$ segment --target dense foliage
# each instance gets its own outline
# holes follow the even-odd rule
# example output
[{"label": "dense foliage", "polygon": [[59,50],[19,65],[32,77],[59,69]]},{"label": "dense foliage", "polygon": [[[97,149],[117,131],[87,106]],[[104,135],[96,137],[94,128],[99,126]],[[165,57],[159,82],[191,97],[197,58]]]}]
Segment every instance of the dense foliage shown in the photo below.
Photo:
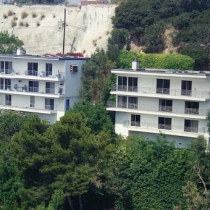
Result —
[{"label": "dense foliage", "polygon": [[131,68],[131,64],[134,59],[137,58],[140,62],[140,66],[143,68],[147,68],[166,69],[171,69],[188,70],[192,70],[194,66],[194,60],[188,56],[184,55],[176,54],[141,54],[128,51],[124,50],[122,50],[119,55],[118,62],[118,66],[121,68]]},{"label": "dense foliage", "polygon": [[5,32],[0,32],[0,53],[3,54],[11,54],[15,51],[18,50],[16,49],[23,46],[23,42],[13,35],[9,35],[8,31],[3,31]]},{"label": "dense foliage", "polygon": [[195,66],[197,69],[201,69],[207,68],[208,51],[210,40],[209,30],[210,18],[210,5],[209,1],[201,0],[195,1],[197,0],[162,0],[164,1],[156,0],[127,0],[120,3],[119,7],[117,7],[115,17],[113,17],[113,21],[115,28],[127,30],[131,35],[131,39],[135,44],[144,46],[143,51],[147,53],[161,53],[166,47],[164,37],[164,33],[166,29],[171,29],[171,33],[174,46],[178,48],[178,52],[192,57],[195,61]]}]

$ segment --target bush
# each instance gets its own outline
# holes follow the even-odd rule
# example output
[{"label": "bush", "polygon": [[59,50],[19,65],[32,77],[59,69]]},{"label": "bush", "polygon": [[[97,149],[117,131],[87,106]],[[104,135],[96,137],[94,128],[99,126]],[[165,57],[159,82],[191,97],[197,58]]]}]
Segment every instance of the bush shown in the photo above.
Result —
[{"label": "bush", "polygon": [[39,27],[40,25],[39,21],[38,23],[37,21],[36,26]]},{"label": "bush", "polygon": [[8,17],[7,14],[3,14],[3,18],[6,19]]},{"label": "bush", "polygon": [[14,15],[14,14],[10,9],[8,12],[8,16],[10,16]]},{"label": "bush", "polygon": [[32,14],[32,18],[36,18],[37,16],[37,15],[34,11]]},{"label": "bush", "polygon": [[11,22],[11,27],[15,27],[17,25],[16,20],[13,19]]},{"label": "bush", "polygon": [[127,51],[123,49],[120,53],[118,61],[118,67],[121,68],[131,68],[132,61],[136,58],[140,61],[140,66],[143,68],[147,68],[166,69],[171,69],[188,70],[192,70],[194,67],[194,60],[188,56],[179,54],[139,54],[132,52]]},{"label": "bush", "polygon": [[19,18],[15,16],[14,15],[13,20],[17,21],[18,19]]},{"label": "bush", "polygon": [[41,20],[45,18],[45,14],[42,13],[40,19]]},{"label": "bush", "polygon": [[19,24],[20,27],[24,26],[24,22],[23,24],[22,20]]},{"label": "bush", "polygon": [[28,27],[29,25],[27,21],[25,24],[25,27]]},{"label": "bush", "polygon": [[24,10],[21,14],[21,18],[23,19],[27,17],[28,15],[29,14],[25,11]]}]

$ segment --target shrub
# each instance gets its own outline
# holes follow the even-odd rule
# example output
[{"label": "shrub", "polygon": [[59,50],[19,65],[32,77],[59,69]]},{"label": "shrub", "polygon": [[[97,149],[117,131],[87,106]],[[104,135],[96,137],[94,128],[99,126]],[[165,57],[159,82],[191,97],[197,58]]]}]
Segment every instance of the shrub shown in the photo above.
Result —
[{"label": "shrub", "polygon": [[121,68],[130,68],[131,66],[132,61],[136,58],[140,61],[140,67],[147,68],[166,69],[170,69],[189,70],[193,70],[195,61],[190,57],[186,55],[176,54],[143,54],[131,52],[124,50],[123,49],[120,53],[118,61],[118,66]]},{"label": "shrub", "polygon": [[57,15],[53,14],[53,18],[57,17],[55,16]]},{"label": "shrub", "polygon": [[7,14],[3,14],[3,18],[6,19],[8,17]]},{"label": "shrub", "polygon": [[39,21],[38,23],[37,21],[36,26],[39,27],[40,25]]},{"label": "shrub", "polygon": [[17,21],[15,20],[18,20],[18,18],[19,17],[15,16],[14,15],[13,20]]},{"label": "shrub", "polygon": [[23,24],[22,20],[19,24],[20,27],[24,26],[24,22]]},{"label": "shrub", "polygon": [[13,19],[11,22],[11,27],[15,27],[17,25],[16,20]]},{"label": "shrub", "polygon": [[34,11],[32,14],[32,18],[36,18],[37,16],[37,15]]},{"label": "shrub", "polygon": [[8,16],[12,16],[14,14],[10,9],[8,12]]},{"label": "shrub", "polygon": [[41,20],[45,18],[45,14],[42,13],[40,19]]},{"label": "shrub", "polygon": [[28,15],[29,14],[25,11],[24,10],[21,14],[21,18],[23,19],[27,17]]},{"label": "shrub", "polygon": [[29,25],[27,21],[25,24],[25,27],[28,27]]}]

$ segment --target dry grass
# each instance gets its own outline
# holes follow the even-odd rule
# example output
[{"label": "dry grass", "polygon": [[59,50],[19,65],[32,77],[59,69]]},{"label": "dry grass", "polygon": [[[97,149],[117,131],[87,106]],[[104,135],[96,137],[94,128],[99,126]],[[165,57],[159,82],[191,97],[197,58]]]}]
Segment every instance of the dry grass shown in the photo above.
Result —
[{"label": "dry grass", "polygon": [[15,27],[17,24],[16,20],[12,19],[14,20],[11,20],[11,27]]},{"label": "dry grass", "polygon": [[24,10],[21,14],[21,18],[24,19],[28,16],[28,13],[25,11]]}]

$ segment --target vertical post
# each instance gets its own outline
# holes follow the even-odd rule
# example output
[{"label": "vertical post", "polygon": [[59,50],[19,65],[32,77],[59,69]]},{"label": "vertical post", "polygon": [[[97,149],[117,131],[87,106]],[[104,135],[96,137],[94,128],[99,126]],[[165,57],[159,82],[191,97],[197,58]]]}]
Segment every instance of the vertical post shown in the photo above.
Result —
[{"label": "vertical post", "polygon": [[63,36],[63,55],[65,51],[65,35],[66,21],[66,7],[64,10],[64,21],[63,25],[64,29]]}]

